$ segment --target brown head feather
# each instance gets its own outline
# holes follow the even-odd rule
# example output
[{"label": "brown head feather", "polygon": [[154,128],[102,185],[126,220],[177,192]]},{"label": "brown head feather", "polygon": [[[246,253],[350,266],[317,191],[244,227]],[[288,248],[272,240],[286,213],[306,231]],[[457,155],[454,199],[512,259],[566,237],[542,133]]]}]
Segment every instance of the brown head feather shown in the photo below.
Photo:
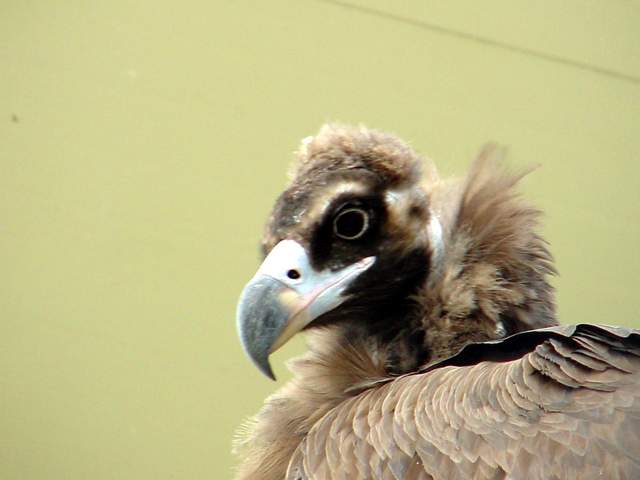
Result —
[{"label": "brown head feather", "polygon": [[302,182],[312,181],[317,177],[333,171],[356,169],[364,169],[376,174],[382,183],[391,188],[395,188],[418,181],[420,177],[421,158],[404,142],[394,135],[361,126],[357,127],[334,124],[323,125],[317,135],[303,142],[297,156],[297,167],[294,174],[295,181]]}]

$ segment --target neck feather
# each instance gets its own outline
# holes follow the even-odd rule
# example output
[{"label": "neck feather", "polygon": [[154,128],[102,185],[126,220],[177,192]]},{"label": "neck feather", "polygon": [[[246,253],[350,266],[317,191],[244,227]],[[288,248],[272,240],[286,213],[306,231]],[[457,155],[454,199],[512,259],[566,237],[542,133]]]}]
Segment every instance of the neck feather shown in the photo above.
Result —
[{"label": "neck feather", "polygon": [[432,208],[440,218],[444,229],[444,253],[441,263],[433,269],[438,273],[429,278],[419,295],[419,302],[423,308],[423,326],[431,360],[437,360],[452,355],[468,342],[497,339],[520,331],[556,325],[554,293],[548,278],[555,273],[552,257],[545,242],[538,233],[541,212],[524,201],[517,190],[518,183],[527,171],[516,174],[507,172],[500,164],[501,152],[491,145],[483,150],[473,165],[465,181],[456,183],[433,181],[424,188],[429,191]]},{"label": "neck feather", "polygon": [[364,335],[353,335],[346,332],[347,325],[332,325],[310,331],[307,335],[309,349],[304,355],[289,362],[288,366],[294,375],[293,379],[280,390],[266,400],[260,412],[243,427],[234,449],[244,460],[238,471],[237,479],[268,480],[283,479],[288,463],[295,449],[314,424],[333,408],[345,400],[387,379],[385,360],[377,352],[378,348],[373,339],[366,339]]}]

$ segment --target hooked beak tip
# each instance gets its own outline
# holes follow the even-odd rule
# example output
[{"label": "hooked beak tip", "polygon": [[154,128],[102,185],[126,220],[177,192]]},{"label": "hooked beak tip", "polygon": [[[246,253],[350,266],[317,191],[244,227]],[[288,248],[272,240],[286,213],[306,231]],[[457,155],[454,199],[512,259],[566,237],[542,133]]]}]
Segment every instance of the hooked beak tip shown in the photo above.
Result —
[{"label": "hooked beak tip", "polygon": [[273,372],[269,363],[267,363],[265,369],[261,369],[261,372],[269,378],[270,380],[275,381],[277,380]]},{"label": "hooked beak tip", "polygon": [[248,355],[252,362],[263,375],[276,382],[276,378],[270,363],[269,358],[269,353],[259,356],[252,352],[248,348],[244,348],[246,354]]},{"label": "hooked beak tip", "polygon": [[279,294],[285,287],[282,283],[272,278],[260,276],[249,283],[245,288],[242,293],[237,312],[237,327],[242,346],[246,354],[258,369],[266,376],[272,380],[276,379],[269,361],[269,356],[273,350],[273,345],[285,325],[289,314],[278,301]]}]

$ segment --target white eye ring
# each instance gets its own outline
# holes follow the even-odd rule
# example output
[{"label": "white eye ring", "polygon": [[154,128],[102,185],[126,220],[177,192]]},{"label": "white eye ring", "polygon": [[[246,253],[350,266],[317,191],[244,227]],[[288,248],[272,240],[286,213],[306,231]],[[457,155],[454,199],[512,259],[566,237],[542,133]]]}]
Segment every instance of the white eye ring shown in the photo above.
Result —
[{"label": "white eye ring", "polygon": [[[333,230],[335,235],[340,238],[346,240],[355,240],[363,236],[367,231],[369,227],[369,213],[362,209],[353,207],[352,208],[348,208],[340,212],[333,220]],[[354,215],[354,214],[358,215],[362,224],[359,230],[354,233],[350,232],[345,233],[343,230],[341,233],[339,223],[341,219],[348,220],[343,218],[346,215]]]}]

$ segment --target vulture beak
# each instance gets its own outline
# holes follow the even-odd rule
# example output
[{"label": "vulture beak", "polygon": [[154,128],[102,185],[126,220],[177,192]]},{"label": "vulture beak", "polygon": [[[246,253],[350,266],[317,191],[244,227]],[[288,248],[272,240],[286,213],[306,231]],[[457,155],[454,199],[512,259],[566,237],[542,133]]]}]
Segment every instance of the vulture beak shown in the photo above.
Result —
[{"label": "vulture beak", "polygon": [[312,268],[305,250],[300,244],[292,240],[284,240],[277,244],[265,259],[255,275],[242,291],[237,309],[237,327],[241,342],[245,352],[262,373],[275,381],[275,377],[268,360],[269,355],[286,343],[294,334],[300,331],[316,318],[342,304],[348,297],[344,292],[355,278],[368,269],[375,262],[375,257],[368,257],[337,271],[326,270],[318,272]]}]

